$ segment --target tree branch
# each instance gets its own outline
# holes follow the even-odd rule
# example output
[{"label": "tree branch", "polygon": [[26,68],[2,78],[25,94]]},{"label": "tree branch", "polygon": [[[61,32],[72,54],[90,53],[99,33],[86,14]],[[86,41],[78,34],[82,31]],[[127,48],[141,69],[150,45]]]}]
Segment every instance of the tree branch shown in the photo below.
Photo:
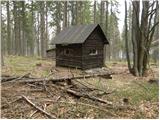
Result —
[{"label": "tree branch", "polygon": [[33,107],[35,108],[42,113],[46,115],[48,115],[46,116],[52,119],[56,119],[56,117],[48,113],[39,107],[37,106],[25,96],[23,95],[22,94],[22,98]]}]

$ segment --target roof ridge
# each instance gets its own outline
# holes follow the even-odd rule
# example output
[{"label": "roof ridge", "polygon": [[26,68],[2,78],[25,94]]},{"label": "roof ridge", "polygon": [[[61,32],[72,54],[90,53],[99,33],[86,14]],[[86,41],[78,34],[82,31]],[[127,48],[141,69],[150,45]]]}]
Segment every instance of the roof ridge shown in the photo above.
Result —
[{"label": "roof ridge", "polygon": [[72,44],[79,43],[83,43],[93,31],[93,30],[99,26],[100,28],[100,25],[98,24],[83,24],[79,25],[75,25],[68,27],[64,28],[58,35],[53,38],[51,44]]}]

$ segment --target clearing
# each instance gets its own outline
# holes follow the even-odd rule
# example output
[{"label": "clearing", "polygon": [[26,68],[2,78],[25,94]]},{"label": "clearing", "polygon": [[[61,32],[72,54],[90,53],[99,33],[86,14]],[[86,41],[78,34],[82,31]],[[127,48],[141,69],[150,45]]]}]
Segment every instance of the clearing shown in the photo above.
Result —
[{"label": "clearing", "polygon": [[[159,108],[158,104],[159,98],[158,94],[159,90],[158,82],[156,81],[148,82],[154,78],[158,78],[158,68],[156,65],[152,64],[147,76],[145,77],[135,77],[130,74],[127,68],[127,65],[123,62],[111,62],[107,63],[108,69],[113,72],[112,79],[108,79],[100,77],[87,78],[81,79],[73,80],[70,87],[66,82],[60,82],[54,83],[50,81],[46,83],[41,82],[33,83],[22,83],[14,81],[7,82],[1,83],[1,118],[41,118],[41,119],[50,117],[36,109],[32,106],[26,102],[26,100],[21,96],[24,96],[32,102],[41,109],[45,111],[49,114],[57,118],[107,118],[158,118],[159,112]],[[83,74],[83,72],[77,69],[71,69],[60,67],[55,67],[55,62],[51,60],[43,59],[33,57],[5,56],[5,65],[2,69],[2,76],[22,76],[30,72],[30,77],[43,78],[50,78],[63,77],[72,75]],[[85,97],[76,97],[70,94],[68,94],[67,90],[68,88],[88,95],[93,96],[112,103],[111,105],[91,100]]]}]

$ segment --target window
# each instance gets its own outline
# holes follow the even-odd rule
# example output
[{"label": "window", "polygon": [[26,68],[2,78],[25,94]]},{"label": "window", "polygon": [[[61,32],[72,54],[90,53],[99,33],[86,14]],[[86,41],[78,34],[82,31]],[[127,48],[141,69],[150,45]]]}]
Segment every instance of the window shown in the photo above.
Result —
[{"label": "window", "polygon": [[71,55],[72,54],[72,50],[70,49],[64,49],[64,55]]},{"label": "window", "polygon": [[98,53],[99,52],[95,49],[91,49],[89,52],[89,55],[97,55]]},{"label": "window", "polygon": [[67,54],[69,54],[69,50],[67,50],[69,49],[65,50],[65,54],[69,55]]}]

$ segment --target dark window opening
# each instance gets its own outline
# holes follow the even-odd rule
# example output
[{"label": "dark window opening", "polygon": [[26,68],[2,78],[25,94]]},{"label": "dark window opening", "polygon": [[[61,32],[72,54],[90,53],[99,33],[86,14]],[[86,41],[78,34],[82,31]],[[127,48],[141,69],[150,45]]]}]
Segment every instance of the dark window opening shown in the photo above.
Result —
[{"label": "dark window opening", "polygon": [[64,55],[72,55],[72,50],[70,49],[64,49]]},{"label": "dark window opening", "polygon": [[91,49],[89,52],[89,55],[97,55],[98,53],[99,52],[95,49]]},{"label": "dark window opening", "polygon": [[64,51],[67,53],[65,54],[69,54],[69,50]]}]

